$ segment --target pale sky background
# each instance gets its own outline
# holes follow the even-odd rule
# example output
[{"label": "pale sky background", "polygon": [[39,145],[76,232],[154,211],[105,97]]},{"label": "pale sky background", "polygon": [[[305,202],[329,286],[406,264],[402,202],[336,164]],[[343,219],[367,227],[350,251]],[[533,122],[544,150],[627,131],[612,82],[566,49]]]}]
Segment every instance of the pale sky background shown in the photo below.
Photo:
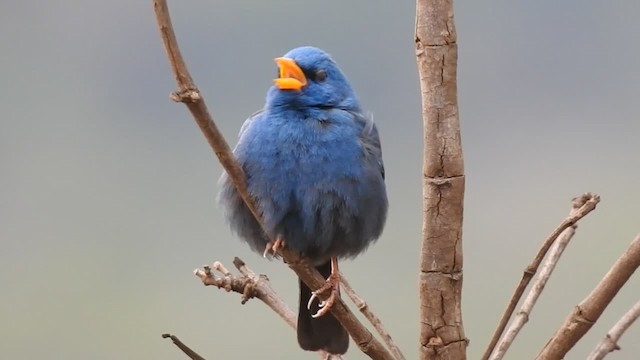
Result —
[{"label": "pale sky background", "polygon": [[[191,270],[218,259],[231,267],[232,256],[241,256],[257,272],[268,274],[276,288],[293,307],[297,301],[297,281],[284,264],[264,261],[230,233],[215,199],[221,168],[185,107],[167,100],[175,86],[156,27],[151,1],[0,0],[0,108],[0,359],[186,359],[161,333],[173,332],[208,359],[316,359],[316,355],[298,350],[293,331],[257,300],[241,306],[239,296],[203,286]],[[585,297],[640,230],[640,123],[638,116],[640,45],[639,1],[549,1],[526,2],[458,0],[455,5],[459,45],[459,98],[467,180],[464,235],[464,325],[470,342],[469,359],[478,359],[522,271],[544,238],[569,211],[571,197],[590,190],[603,196],[598,209],[584,220],[528,323],[510,352],[510,359],[532,359],[576,303]],[[179,42],[194,77],[221,128],[233,145],[243,120],[260,107],[277,69],[272,59],[299,45],[316,45],[333,54],[380,127],[391,208],[384,235],[368,252],[343,267],[344,274],[382,319],[409,359],[417,358],[418,336],[417,265],[421,226],[421,127],[419,90],[413,45],[414,3],[358,1],[171,1],[170,5]],[[635,275],[568,359],[583,359],[614,322],[640,297],[640,274]],[[635,359],[640,351],[640,323],[619,342],[623,349],[609,359]],[[352,342],[348,359],[364,359]]]}]

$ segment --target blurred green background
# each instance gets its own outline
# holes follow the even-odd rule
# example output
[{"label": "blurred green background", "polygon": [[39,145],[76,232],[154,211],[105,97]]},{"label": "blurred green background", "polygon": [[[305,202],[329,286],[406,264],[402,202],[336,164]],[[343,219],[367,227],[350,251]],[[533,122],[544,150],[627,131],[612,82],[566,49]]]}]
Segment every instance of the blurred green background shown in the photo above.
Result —
[{"label": "blurred green background", "polygon": [[[277,290],[293,306],[297,300],[296,278],[282,263],[265,261],[232,236],[214,199],[221,168],[185,107],[167,100],[175,86],[157,30],[150,1],[0,1],[0,106],[0,359],[182,359],[186,358],[159,334],[172,331],[208,359],[315,359],[316,355],[299,351],[292,330],[257,300],[240,306],[239,296],[203,286],[190,270],[218,259],[230,267],[233,256],[241,256],[255,271],[268,274]],[[509,359],[532,359],[576,303],[584,298],[640,230],[640,124],[638,110],[640,47],[639,2],[551,1],[526,2],[457,0],[455,6],[459,45],[459,98],[467,179],[464,237],[465,262],[463,311],[470,359],[478,359],[514,287],[542,240],[569,211],[571,197],[590,190],[603,196],[598,209],[583,222],[523,332],[512,348]],[[346,72],[366,108],[373,113],[382,137],[391,209],[384,235],[367,253],[342,267],[352,284],[368,301],[411,360],[417,358],[418,338],[417,266],[421,227],[421,127],[419,90],[413,45],[414,3],[357,1],[170,1],[174,24],[185,58],[219,125],[233,145],[243,120],[261,106],[276,69],[272,59],[299,45],[316,45],[330,52]],[[640,296],[640,276],[635,275],[568,359],[582,359],[613,324]],[[623,351],[610,355],[610,359],[635,359],[640,349],[640,323],[621,339]],[[355,350],[347,358],[365,358]]]}]

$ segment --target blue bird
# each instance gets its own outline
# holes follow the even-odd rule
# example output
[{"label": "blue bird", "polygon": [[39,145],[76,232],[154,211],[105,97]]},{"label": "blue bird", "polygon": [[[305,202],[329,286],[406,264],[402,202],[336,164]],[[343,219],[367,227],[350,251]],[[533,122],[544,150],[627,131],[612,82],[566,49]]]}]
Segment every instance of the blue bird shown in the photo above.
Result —
[{"label": "blue bird", "polygon": [[[321,349],[334,354],[345,354],[349,344],[348,334],[328,310],[339,295],[339,281],[338,258],[351,258],[361,253],[381,235],[385,223],[388,205],[384,179],[385,175],[378,131],[372,120],[364,115],[354,91],[342,71],[327,53],[317,48],[307,46],[293,49],[282,57],[274,59],[278,66],[278,77],[268,91],[264,108],[249,118],[242,126],[234,153],[247,176],[247,187],[263,219],[265,233],[241,199],[226,174],[221,177],[219,199],[226,209],[226,216],[232,229],[255,251],[266,254],[273,246],[286,246],[309,258],[323,276],[327,277],[327,284],[315,293],[299,280],[300,293],[297,336],[300,346],[306,350],[316,351]],[[329,300],[316,304],[317,294],[331,289]],[[277,239],[276,244],[270,243],[268,239]]]}]

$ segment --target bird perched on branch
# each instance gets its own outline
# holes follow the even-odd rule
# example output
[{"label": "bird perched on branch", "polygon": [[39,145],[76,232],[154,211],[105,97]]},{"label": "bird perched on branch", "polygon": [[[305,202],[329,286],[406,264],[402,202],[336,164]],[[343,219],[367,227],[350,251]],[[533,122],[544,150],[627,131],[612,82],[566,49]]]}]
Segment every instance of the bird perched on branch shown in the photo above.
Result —
[{"label": "bird perched on branch", "polygon": [[[301,280],[297,336],[302,349],[314,351],[321,349],[334,354],[344,354],[349,346],[348,334],[328,310],[339,296],[340,276],[337,259],[353,257],[362,252],[381,235],[386,217],[388,204],[384,180],[385,176],[378,130],[372,120],[364,115],[354,92],[342,71],[327,53],[315,47],[299,47],[276,59],[278,75],[268,92],[264,109],[251,116],[242,126],[234,153],[246,175],[248,191],[263,219],[264,231],[242,200],[226,174],[222,175],[219,199],[226,208],[228,220],[233,230],[256,251],[267,254],[273,246],[286,246],[309,258],[328,282],[314,293]],[[316,295],[325,291],[331,291],[327,301],[320,301]]]}]

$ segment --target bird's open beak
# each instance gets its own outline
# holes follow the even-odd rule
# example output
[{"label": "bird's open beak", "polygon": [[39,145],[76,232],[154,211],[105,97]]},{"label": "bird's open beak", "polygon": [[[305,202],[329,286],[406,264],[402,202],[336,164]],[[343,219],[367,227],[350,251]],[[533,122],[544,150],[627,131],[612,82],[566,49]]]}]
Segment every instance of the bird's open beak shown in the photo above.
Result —
[{"label": "bird's open beak", "polygon": [[293,59],[281,57],[274,59],[279,68],[279,77],[273,81],[277,87],[282,90],[301,90],[301,88],[307,84],[307,80],[303,72]]}]

